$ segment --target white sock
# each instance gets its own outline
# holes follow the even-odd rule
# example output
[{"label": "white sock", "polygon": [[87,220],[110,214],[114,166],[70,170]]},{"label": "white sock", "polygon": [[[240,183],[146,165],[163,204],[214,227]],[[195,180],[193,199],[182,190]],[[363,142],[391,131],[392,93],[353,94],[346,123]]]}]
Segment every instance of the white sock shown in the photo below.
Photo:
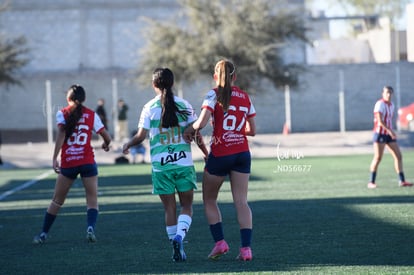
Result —
[{"label": "white sock", "polygon": [[190,216],[184,214],[180,214],[178,218],[177,228],[177,232],[176,234],[181,236],[183,240],[185,237],[187,232],[188,232],[191,225],[192,219]]},{"label": "white sock", "polygon": [[172,225],[174,226],[166,226],[166,229],[167,235],[170,241],[174,238],[177,232],[177,225]]}]

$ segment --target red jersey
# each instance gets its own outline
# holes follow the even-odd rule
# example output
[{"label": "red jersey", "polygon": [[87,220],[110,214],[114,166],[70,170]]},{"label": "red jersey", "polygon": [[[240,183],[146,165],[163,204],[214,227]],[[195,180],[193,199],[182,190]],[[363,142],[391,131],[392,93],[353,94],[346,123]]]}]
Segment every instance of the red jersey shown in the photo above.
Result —
[{"label": "red jersey", "polygon": [[374,114],[374,127],[373,131],[376,133],[381,134],[388,134],[388,132],[382,127],[380,125],[376,118],[375,114],[379,112],[386,126],[391,129],[393,128],[392,123],[393,116],[394,112],[394,106],[392,102],[387,102],[382,99],[379,99],[376,103],[373,110]]},{"label": "red jersey", "polygon": [[246,120],[256,115],[255,109],[247,93],[236,86],[232,86],[232,92],[229,107],[227,112],[225,112],[220,104],[217,104],[217,89],[210,90],[207,94],[202,104],[202,109],[204,108],[212,112],[213,133],[211,143],[211,151],[214,156],[224,156],[247,151],[249,150],[248,141],[245,132]]},{"label": "red jersey", "polygon": [[[63,143],[61,150],[61,168],[67,168],[74,167],[86,164],[94,164],[95,162],[93,149],[91,143],[92,131],[98,133],[104,129],[104,126],[98,115],[90,109],[83,106],[82,109],[82,116],[78,122],[73,134],[69,137],[67,141]],[[56,116],[56,120],[58,127],[65,125],[70,113],[70,106],[68,106],[57,112]]]}]

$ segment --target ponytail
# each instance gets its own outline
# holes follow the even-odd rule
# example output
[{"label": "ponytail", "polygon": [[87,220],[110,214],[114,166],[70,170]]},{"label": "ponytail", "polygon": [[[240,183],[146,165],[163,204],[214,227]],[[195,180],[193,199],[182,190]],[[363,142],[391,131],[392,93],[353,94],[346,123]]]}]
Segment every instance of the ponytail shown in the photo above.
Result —
[{"label": "ponytail", "polygon": [[228,110],[230,102],[232,90],[231,87],[232,82],[235,72],[235,66],[230,62],[225,60],[221,60],[216,64],[215,68],[215,72],[217,79],[217,87],[218,91],[217,96],[217,101],[222,107],[225,112]]},{"label": "ponytail", "polygon": [[76,106],[74,110],[70,113],[66,120],[66,124],[64,125],[65,135],[65,142],[68,142],[67,141],[74,132],[76,128],[77,124],[83,113],[83,107],[82,103],[84,102],[85,98],[85,92],[83,88],[81,86],[77,85],[72,85],[69,89],[67,95],[68,99],[74,102]]},{"label": "ponytail", "polygon": [[163,128],[167,128],[171,127],[178,126],[178,119],[175,112],[179,112],[174,100],[174,96],[170,87],[169,89],[166,88],[162,90],[161,99],[162,111],[161,120],[161,124]]},{"label": "ponytail", "polygon": [[153,73],[153,82],[154,86],[161,90],[161,104],[162,108],[161,119],[161,127],[166,128],[174,127],[179,126],[179,121],[178,116],[185,119],[190,113],[189,111],[185,110],[180,110],[175,102],[172,87],[174,83],[174,78],[173,74],[171,70],[167,68],[157,68]]}]

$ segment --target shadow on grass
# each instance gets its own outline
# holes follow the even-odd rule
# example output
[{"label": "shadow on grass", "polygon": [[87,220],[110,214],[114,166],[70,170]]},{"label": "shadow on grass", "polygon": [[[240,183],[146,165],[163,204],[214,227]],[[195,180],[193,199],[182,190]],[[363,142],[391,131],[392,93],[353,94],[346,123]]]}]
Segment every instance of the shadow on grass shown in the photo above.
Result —
[{"label": "shadow on grass", "polygon": [[195,201],[193,223],[186,239],[185,248],[188,258],[187,263],[173,263],[170,258],[172,250],[166,236],[164,222],[164,212],[157,196],[150,195],[151,185],[151,175],[105,177],[100,180],[100,186],[103,191],[97,228],[98,243],[92,244],[85,243],[86,214],[84,202],[73,204],[70,200],[84,197],[82,185],[78,183],[73,188],[50,233],[50,238],[46,244],[39,246],[31,245],[31,239],[40,229],[46,205],[24,209],[24,204],[38,200],[50,200],[55,180],[45,180],[29,189],[19,193],[18,201],[23,205],[17,210],[0,209],[1,256],[0,274],[149,274],[234,272],[298,271],[314,266],[414,266],[413,251],[414,236],[412,228],[393,222],[392,217],[385,219],[371,217],[362,211],[358,212],[351,206],[382,207],[386,212],[387,206],[412,204],[414,199],[410,196],[305,199],[256,201],[250,203],[253,212],[254,224],[253,245],[254,260],[250,262],[235,262],[239,245],[239,230],[235,218],[234,206],[230,203],[221,203],[226,238],[231,248],[230,252],[218,261],[214,262],[205,259],[213,245],[201,202]]}]

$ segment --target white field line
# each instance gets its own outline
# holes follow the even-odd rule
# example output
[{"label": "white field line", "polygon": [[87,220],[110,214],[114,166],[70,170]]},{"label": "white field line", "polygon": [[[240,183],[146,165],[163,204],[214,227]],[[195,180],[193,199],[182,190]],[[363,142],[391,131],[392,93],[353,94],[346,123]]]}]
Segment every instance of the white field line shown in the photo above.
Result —
[{"label": "white field line", "polygon": [[20,191],[29,187],[41,180],[47,177],[53,173],[53,170],[45,172],[44,173],[31,180],[24,183],[12,189],[7,191],[0,195],[0,201],[16,192]]}]

